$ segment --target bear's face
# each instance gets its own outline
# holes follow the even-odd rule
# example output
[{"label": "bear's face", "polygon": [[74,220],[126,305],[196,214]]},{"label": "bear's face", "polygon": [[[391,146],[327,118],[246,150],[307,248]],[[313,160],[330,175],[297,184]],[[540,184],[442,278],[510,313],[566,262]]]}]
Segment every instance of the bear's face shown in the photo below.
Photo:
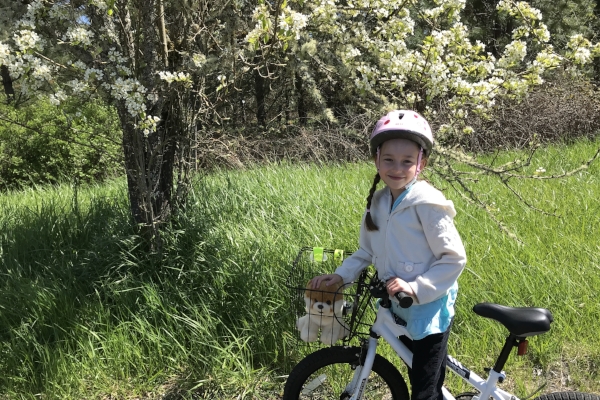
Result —
[{"label": "bear's face", "polygon": [[321,284],[319,289],[308,289],[312,286],[310,280],[304,295],[307,313],[325,316],[332,316],[340,313],[343,307],[343,295],[341,290],[342,284],[336,284],[326,287],[324,282]]}]

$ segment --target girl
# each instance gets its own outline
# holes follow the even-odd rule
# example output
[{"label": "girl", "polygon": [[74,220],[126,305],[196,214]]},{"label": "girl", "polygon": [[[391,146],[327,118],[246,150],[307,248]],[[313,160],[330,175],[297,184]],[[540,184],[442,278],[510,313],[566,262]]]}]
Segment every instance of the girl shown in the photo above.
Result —
[{"label": "girl", "polygon": [[[409,375],[413,400],[441,400],[449,332],[454,312],[454,305],[458,289],[457,280],[466,264],[466,254],[460,237],[453,223],[453,218],[456,214],[452,201],[447,200],[442,193],[425,181],[417,180],[420,171],[425,167],[433,146],[433,136],[429,124],[422,116],[413,111],[397,110],[389,113],[378,121],[370,137],[370,148],[377,170],[367,201],[367,205],[360,230],[359,249],[349,257],[331,274],[314,277],[312,287],[317,289],[323,280],[328,285],[340,282],[349,283],[356,279],[364,268],[372,264],[376,268],[379,278],[385,281],[389,296],[401,291],[413,297],[414,305],[407,309],[401,308],[393,297],[392,311],[407,322],[407,329],[412,339],[402,338],[403,342],[414,352],[413,363]],[[375,191],[380,179],[386,184],[385,188]]]}]

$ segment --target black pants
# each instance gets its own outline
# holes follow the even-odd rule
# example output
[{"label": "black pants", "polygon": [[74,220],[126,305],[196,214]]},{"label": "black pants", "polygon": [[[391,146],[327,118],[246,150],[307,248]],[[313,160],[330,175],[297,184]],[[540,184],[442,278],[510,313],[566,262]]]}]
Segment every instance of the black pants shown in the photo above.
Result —
[{"label": "black pants", "polygon": [[413,363],[412,368],[409,368],[409,376],[411,387],[411,400],[443,400],[442,388],[445,376],[445,372],[447,352],[447,345],[450,331],[450,327],[443,333],[433,334],[419,340],[411,340],[404,336],[399,338],[413,353]]}]

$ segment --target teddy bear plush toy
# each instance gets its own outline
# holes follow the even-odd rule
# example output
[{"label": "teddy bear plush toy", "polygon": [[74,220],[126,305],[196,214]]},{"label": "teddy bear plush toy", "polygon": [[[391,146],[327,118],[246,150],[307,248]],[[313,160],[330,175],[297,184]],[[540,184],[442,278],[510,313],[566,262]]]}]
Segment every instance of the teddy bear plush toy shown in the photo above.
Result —
[{"label": "teddy bear plush toy", "polygon": [[327,345],[332,345],[349,334],[349,327],[344,321],[342,316],[344,303],[343,292],[342,294],[343,283],[335,284],[326,287],[323,281],[318,289],[311,289],[312,280],[308,282],[304,295],[306,314],[298,319],[295,325],[300,332],[301,339],[306,342],[313,342],[319,339],[319,331],[320,333],[320,341]]}]

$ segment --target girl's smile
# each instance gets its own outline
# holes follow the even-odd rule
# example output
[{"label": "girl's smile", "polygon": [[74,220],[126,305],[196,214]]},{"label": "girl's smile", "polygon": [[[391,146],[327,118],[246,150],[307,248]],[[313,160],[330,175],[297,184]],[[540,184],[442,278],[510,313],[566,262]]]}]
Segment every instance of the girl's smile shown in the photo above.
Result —
[{"label": "girl's smile", "polygon": [[375,162],[381,178],[390,189],[394,201],[404,190],[406,185],[410,183],[416,175],[417,169],[417,163],[420,149],[418,145],[410,140],[402,139],[392,139],[384,142],[381,147],[378,157]]}]

